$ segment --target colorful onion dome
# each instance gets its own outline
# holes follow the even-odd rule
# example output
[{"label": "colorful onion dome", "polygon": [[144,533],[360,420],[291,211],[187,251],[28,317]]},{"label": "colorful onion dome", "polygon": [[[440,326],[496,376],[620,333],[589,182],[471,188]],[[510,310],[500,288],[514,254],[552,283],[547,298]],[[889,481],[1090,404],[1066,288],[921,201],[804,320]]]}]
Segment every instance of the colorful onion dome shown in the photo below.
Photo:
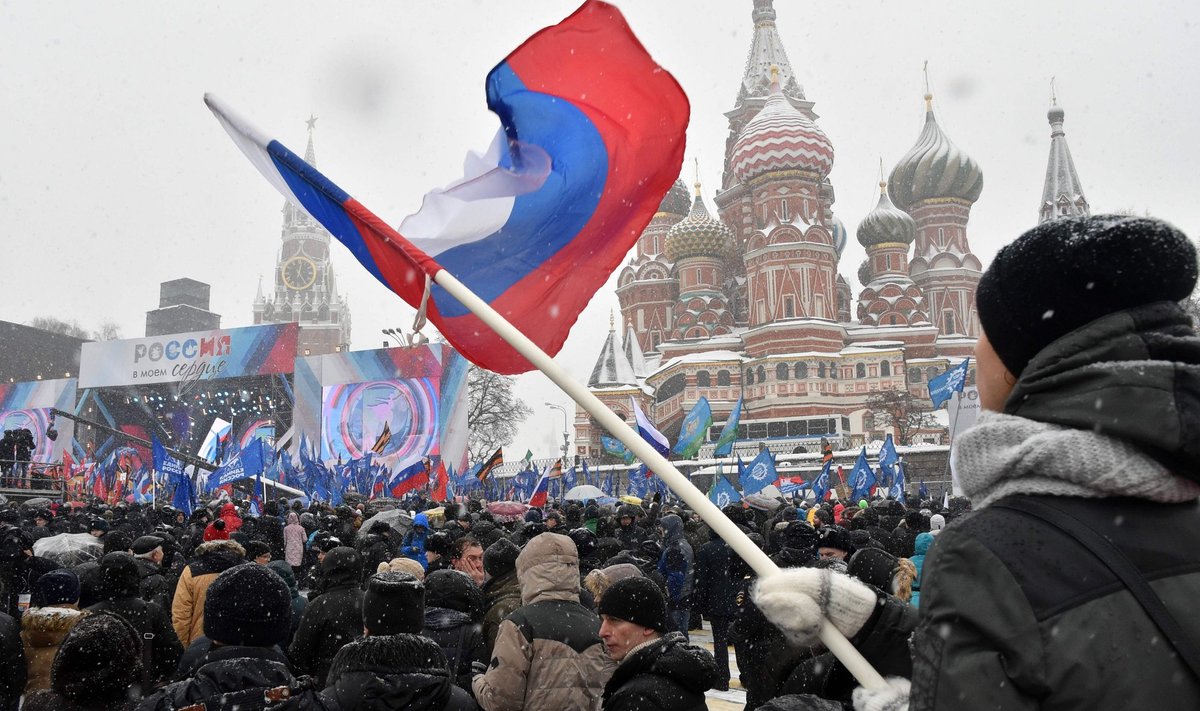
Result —
[{"label": "colorful onion dome", "polygon": [[832,216],[828,226],[833,236],[835,248],[839,257],[841,256],[848,241],[848,231],[843,222],[837,216]]},{"label": "colorful onion dome", "polygon": [[697,182],[695,198],[689,214],[669,229],[665,241],[665,255],[669,261],[674,262],[690,257],[699,256],[725,257],[733,240],[733,232],[720,221],[710,215],[700,194],[700,186]]},{"label": "colorful onion dome", "polygon": [[898,243],[911,244],[915,238],[916,224],[912,217],[895,206],[889,198],[887,184],[881,180],[879,184],[880,196],[878,204],[863,220],[859,225],[856,233],[858,242],[865,248],[884,243]]},{"label": "colorful onion dome", "polygon": [[781,170],[803,170],[815,173],[823,179],[832,169],[834,157],[833,147],[829,139],[813,121],[793,106],[782,92],[777,77],[772,81],[769,95],[762,110],[743,128],[731,155],[731,166],[738,180],[744,183],[765,172]]},{"label": "colorful onion dome", "polygon": [[979,198],[983,184],[983,176],[978,164],[951,141],[941,129],[932,110],[932,94],[926,94],[926,117],[923,129],[914,147],[900,160],[891,173],[888,183],[889,193],[897,206],[906,211],[921,200],[943,198],[956,198],[973,203]]}]

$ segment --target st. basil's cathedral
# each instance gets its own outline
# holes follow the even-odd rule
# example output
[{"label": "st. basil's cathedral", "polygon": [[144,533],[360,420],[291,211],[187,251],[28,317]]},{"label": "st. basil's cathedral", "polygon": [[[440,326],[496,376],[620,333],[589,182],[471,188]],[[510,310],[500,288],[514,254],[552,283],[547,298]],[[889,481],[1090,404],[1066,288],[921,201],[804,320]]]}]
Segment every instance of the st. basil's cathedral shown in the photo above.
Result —
[{"label": "st. basil's cathedral", "polygon": [[[739,441],[755,449],[760,441],[779,451],[813,450],[823,436],[846,447],[884,438],[886,432],[865,405],[873,392],[908,389],[916,398],[928,398],[927,381],[971,354],[980,330],[973,300],[983,267],[970,248],[967,229],[972,206],[983,190],[982,168],[939,127],[929,92],[925,96],[925,122],[915,143],[879,184],[879,204],[858,223],[855,236],[868,255],[856,270],[861,289],[855,302],[840,261],[850,233],[833,208],[836,194],[829,178],[836,154],[787,58],[778,32],[772,0],[753,0],[753,42],[729,122],[722,183],[714,197],[715,217],[698,182],[690,190],[681,179],[671,188],[619,275],[620,328],[615,317],[587,386],[615,411],[632,421],[631,397],[673,442],[685,414],[704,396],[713,408],[712,442],[739,398],[743,399]],[[1062,108],[1050,108],[1052,139],[1040,220],[1089,212],[1065,139]],[[576,455],[590,457],[601,454],[601,429],[580,409],[576,414]],[[944,441],[945,431],[934,428],[915,437],[930,442]]]}]

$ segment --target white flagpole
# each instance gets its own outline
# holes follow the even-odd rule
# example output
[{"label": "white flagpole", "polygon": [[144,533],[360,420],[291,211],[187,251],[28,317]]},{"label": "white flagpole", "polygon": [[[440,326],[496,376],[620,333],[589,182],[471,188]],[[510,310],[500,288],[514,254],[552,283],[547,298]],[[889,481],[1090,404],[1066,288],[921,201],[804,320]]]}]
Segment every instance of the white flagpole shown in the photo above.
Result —
[{"label": "white flagpole", "polygon": [[[436,272],[434,280],[549,378],[648,466],[740,556],[763,578],[779,572],[778,567],[694,485],[622,420],[527,337],[445,269]],[[826,619],[821,623],[819,639],[843,664],[864,687],[877,690],[886,689],[885,680],[837,629]]]}]

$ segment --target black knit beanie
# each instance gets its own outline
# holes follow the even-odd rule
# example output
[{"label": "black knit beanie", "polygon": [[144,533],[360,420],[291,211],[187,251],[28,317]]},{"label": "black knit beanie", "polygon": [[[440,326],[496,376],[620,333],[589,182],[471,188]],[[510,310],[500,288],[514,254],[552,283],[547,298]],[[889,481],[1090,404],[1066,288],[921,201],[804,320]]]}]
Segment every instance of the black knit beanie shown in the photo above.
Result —
[{"label": "black knit beanie", "polygon": [[425,590],[422,582],[412,575],[401,572],[384,572],[374,574],[368,581],[362,604],[364,626],[371,635],[391,635],[405,633],[419,633],[423,627],[424,621]]},{"label": "black knit beanie", "polygon": [[520,552],[520,548],[508,538],[501,538],[487,547],[483,555],[483,567],[486,574],[493,579],[515,571],[516,559]]},{"label": "black knit beanie", "polygon": [[1163,301],[1180,301],[1190,295],[1197,281],[1197,252],[1186,236],[1172,225],[1154,218],[1102,215],[1054,220],[1031,229],[1000,250],[979,283],[976,295],[977,309],[982,329],[1002,362],[1010,372],[1018,377],[1037,353],[1057,339],[1101,317],[1130,308]]},{"label": "black knit beanie", "polygon": [[454,569],[442,569],[427,575],[425,582],[425,602],[428,607],[439,607],[459,611],[475,617],[481,609],[483,602],[482,591],[469,575]]},{"label": "black knit beanie", "polygon": [[131,624],[115,613],[99,612],[83,616],[67,634],[54,657],[51,669],[51,688],[71,701],[93,708],[98,708],[124,700],[129,687],[140,680],[142,672],[141,638]]},{"label": "black knit beanie", "polygon": [[618,580],[606,590],[601,598],[596,613],[636,624],[665,634],[668,630],[666,603],[661,589],[650,579],[643,577],[632,577]]},{"label": "black knit beanie", "polygon": [[284,642],[290,630],[292,610],[291,595],[286,584],[277,574],[263,566],[252,564],[240,564],[228,569],[217,576],[208,588],[204,607],[203,628],[205,636],[214,641],[229,645],[268,647]]}]

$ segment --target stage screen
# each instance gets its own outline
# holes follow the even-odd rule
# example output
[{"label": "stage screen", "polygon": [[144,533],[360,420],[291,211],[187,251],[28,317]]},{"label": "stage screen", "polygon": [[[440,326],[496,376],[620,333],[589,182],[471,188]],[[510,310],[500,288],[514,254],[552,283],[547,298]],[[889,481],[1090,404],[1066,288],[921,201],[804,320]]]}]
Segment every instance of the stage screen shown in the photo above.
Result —
[{"label": "stage screen", "polygon": [[[35,445],[30,460],[36,463],[47,463],[61,461],[62,451],[73,443],[74,422],[65,418],[53,418],[50,408],[58,408],[65,411],[73,411],[76,391],[76,379],[59,379],[0,384],[0,432],[10,430],[29,429],[33,436]],[[46,435],[53,425],[57,439],[52,439]],[[83,454],[80,450],[72,453],[76,456]]]},{"label": "stage screen", "polygon": [[326,460],[347,460],[361,457],[368,451],[375,451],[381,458],[394,457],[399,461],[407,461],[427,455],[439,454],[437,436],[439,397],[439,382],[433,378],[408,378],[344,384],[325,387],[322,408],[322,457]]}]

